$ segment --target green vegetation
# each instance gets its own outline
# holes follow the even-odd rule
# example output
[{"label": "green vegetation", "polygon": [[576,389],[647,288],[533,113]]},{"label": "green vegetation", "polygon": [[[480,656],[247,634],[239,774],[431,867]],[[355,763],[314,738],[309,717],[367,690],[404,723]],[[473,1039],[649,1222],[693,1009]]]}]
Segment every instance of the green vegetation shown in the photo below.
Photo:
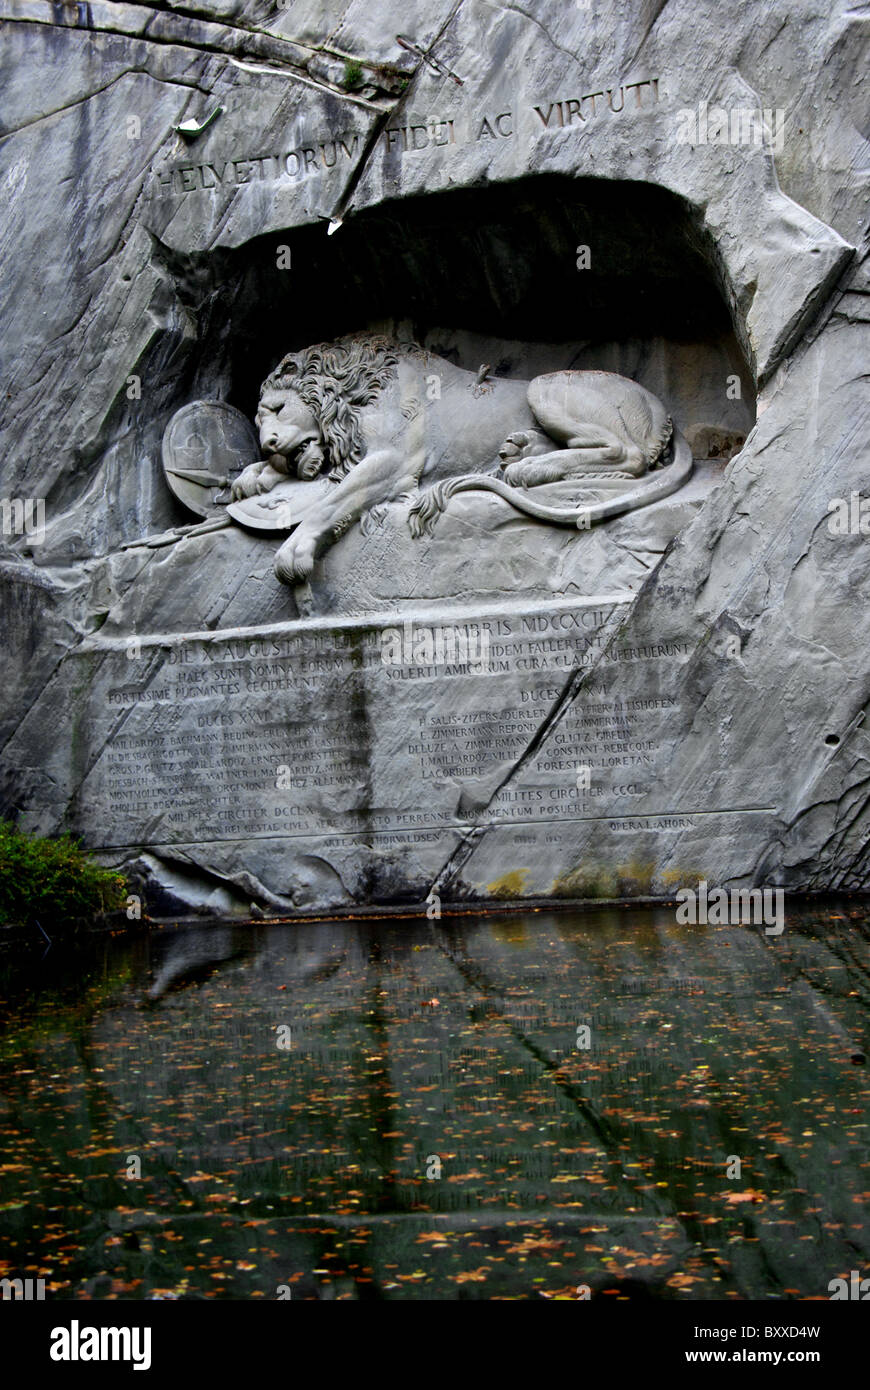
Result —
[{"label": "green vegetation", "polygon": [[363,79],[363,68],[359,63],[353,60],[346,60],[344,68],[344,73],[342,81],[342,86],[347,90],[352,90],[360,85]]},{"label": "green vegetation", "polygon": [[0,823],[0,925],[23,924],[37,920],[47,930],[49,925],[74,924],[91,921],[95,915],[124,906],[127,886],[122,876],[95,864],[69,835],[51,839],[27,836],[10,823]]}]

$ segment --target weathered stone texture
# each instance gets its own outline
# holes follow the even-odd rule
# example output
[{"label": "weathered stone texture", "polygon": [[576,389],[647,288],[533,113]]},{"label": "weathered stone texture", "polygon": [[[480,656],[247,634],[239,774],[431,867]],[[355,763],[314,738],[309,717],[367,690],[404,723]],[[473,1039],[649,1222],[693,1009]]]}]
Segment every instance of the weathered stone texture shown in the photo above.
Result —
[{"label": "weathered stone texture", "polygon": [[[3,785],[6,809],[42,833],[69,827],[174,902],[281,910],[442,897],[666,893],[697,876],[726,884],[868,888],[868,535],[831,529],[830,504],[867,488],[866,50],[861,16],[846,4],[634,0],[544,1],[531,8],[466,0],[421,3],[230,0],[158,9],[107,1],[65,8],[35,0],[3,0],[0,239],[3,396],[0,497],[44,502],[45,537],[4,535],[0,586],[4,634]],[[195,521],[166,487],[160,448],[167,422],[190,401],[223,400],[253,419],[260,383],[284,353],[364,329],[414,339],[460,368],[518,380],[560,369],[604,369],[638,380],[664,402],[696,455],[692,482],[657,504],[575,535],[517,515],[490,493],[457,495],[429,539],[414,540],[396,499],[342,536],[303,585],[283,586],[272,571],[280,537],[241,528],[174,533]],[[393,679],[379,659],[384,629],[490,622],[493,642],[515,641],[505,671]],[[230,643],[276,643],[232,656],[237,692],[202,694],[175,673],[232,651]],[[715,110],[769,113],[762,143],[714,140]],[[561,640],[561,615],[597,612],[595,644],[531,646]],[[221,106],[221,114],[189,143],[175,129]],[[257,676],[255,663],[296,663],[291,676]],[[257,741],[245,733],[244,714],[271,730]],[[590,764],[592,788],[577,787],[577,768]]]}]

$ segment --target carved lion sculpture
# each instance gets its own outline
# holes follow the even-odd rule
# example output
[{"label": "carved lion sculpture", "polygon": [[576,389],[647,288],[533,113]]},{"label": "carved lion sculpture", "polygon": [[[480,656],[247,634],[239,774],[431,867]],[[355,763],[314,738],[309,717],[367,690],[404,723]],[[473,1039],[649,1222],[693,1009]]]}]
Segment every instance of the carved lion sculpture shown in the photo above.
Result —
[{"label": "carved lion sculpture", "polygon": [[431,528],[455,491],[474,489],[493,491],[523,513],[557,524],[580,525],[577,507],[551,507],[529,496],[528,489],[567,479],[588,479],[595,489],[615,484],[622,497],[620,504],[604,502],[587,510],[596,520],[642,503],[630,498],[634,480],[673,461],[680,464],[680,477],[657,490],[660,497],[682,483],[691,469],[691,454],[661,402],[638,383],[608,372],[561,371],[524,382],[471,373],[414,345],[366,333],[287,355],[263,384],[256,420],[265,459],[244,469],[232,487],[235,499],[255,496],[292,477],[309,480],[325,474],[330,484],[316,502],[303,511],[298,526],[276,555],[277,577],[291,584],[309,576],[318,555],[364,515],[395,500],[411,499],[409,526],[418,535]]}]

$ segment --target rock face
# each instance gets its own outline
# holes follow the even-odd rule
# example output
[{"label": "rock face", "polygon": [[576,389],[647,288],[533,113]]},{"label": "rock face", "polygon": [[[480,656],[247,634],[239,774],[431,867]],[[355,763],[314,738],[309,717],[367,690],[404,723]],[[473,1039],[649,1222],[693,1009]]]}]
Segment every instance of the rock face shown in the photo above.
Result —
[{"label": "rock face", "polygon": [[[204,0],[192,15],[103,0],[67,12],[39,0],[3,0],[0,242],[3,258],[2,611],[5,643],[2,778],[4,811],[40,834],[69,829],[140,885],[151,908],[289,912],[474,898],[666,895],[701,878],[730,887],[869,888],[868,844],[866,432],[866,113],[859,108],[860,17],[846,5],[752,3],[727,14],[716,4],[543,1],[534,12],[472,0],[421,3]],[[382,381],[334,365],[340,342],[389,344]],[[632,401],[650,401],[645,435]]]}]

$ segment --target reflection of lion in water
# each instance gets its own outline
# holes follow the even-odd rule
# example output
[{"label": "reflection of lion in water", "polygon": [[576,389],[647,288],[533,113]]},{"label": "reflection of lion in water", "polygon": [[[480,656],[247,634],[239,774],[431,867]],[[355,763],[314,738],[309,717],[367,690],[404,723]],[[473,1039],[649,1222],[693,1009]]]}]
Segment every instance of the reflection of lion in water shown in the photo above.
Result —
[{"label": "reflection of lion in water", "polygon": [[[409,520],[415,535],[431,527],[453,492],[474,487],[495,492],[519,510],[547,521],[577,525],[578,510],[544,505],[529,497],[526,489],[566,479],[588,479],[595,488],[621,478],[623,494],[634,479],[667,463],[669,453],[691,467],[691,455],[660,401],[639,384],[611,373],[567,371],[538,376],[529,383],[504,379],[483,379],[421,349],[368,333],[288,355],[263,384],[257,420],[265,461],[246,467],[232,487],[235,498],[266,492],[290,475],[308,480],[324,472],[332,485],[306,512],[276,558],[276,574],[289,583],[309,576],[317,555],[371,509],[404,497],[414,499]],[[420,483],[435,485],[421,494]]]}]

